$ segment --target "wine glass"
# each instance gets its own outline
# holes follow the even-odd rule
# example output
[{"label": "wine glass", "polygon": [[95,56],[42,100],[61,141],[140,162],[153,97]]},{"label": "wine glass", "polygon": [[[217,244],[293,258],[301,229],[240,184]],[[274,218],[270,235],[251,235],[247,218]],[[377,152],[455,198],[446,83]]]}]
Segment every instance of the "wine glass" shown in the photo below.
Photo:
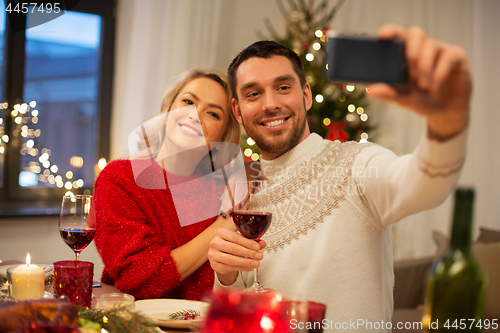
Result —
[{"label": "wine glass", "polygon": [[80,252],[90,244],[94,237],[96,231],[95,227],[95,214],[93,206],[93,196],[89,195],[65,195],[63,198],[60,216],[59,225],[60,234],[62,238],[66,243],[75,253],[75,260],[78,260]]},{"label": "wine glass", "polygon": [[[256,180],[235,182],[235,197],[241,199],[240,204],[233,209],[232,218],[238,230],[244,237],[258,241],[262,237],[269,227],[272,219],[272,213],[261,209],[270,203],[270,195],[266,181]],[[261,293],[268,292],[274,289],[262,287],[258,275],[258,269],[254,267],[254,280],[253,284],[249,289],[250,292]]]}]

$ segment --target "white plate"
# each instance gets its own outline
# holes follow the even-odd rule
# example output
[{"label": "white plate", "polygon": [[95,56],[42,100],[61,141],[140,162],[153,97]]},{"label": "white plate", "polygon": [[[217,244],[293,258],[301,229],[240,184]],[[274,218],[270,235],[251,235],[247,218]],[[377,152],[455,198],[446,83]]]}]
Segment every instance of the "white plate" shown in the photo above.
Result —
[{"label": "white plate", "polygon": [[[205,302],[176,299],[156,299],[152,300],[140,300],[135,302],[135,309],[140,312],[146,317],[150,318],[157,326],[172,328],[184,328],[193,329],[199,326],[204,320],[204,318],[208,310],[209,304]],[[170,314],[183,310],[187,310],[191,309],[201,313],[201,316],[193,320],[170,320],[169,318]]]},{"label": "white plate", "polygon": [[[50,276],[52,276],[53,267],[52,264],[48,265],[49,264],[35,264],[45,270],[45,277],[46,281]],[[12,267],[16,267],[23,264],[11,264],[13,265],[8,265],[0,266],[0,276],[6,279],[7,279],[7,269]]]}]

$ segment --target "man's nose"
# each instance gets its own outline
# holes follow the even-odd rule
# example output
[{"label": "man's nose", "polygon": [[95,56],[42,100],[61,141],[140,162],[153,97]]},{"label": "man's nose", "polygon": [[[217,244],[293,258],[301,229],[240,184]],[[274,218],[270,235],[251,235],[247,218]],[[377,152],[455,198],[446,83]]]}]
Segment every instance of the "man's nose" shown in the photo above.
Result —
[{"label": "man's nose", "polygon": [[263,111],[271,112],[278,111],[281,109],[281,103],[278,96],[277,95],[274,91],[268,91],[270,92],[266,92],[264,98]]}]

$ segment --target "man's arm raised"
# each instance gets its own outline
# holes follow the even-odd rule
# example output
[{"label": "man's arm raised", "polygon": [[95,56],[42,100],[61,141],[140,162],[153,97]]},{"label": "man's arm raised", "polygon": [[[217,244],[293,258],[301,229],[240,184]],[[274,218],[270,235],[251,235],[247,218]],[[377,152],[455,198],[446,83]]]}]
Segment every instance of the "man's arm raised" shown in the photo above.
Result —
[{"label": "man's arm raised", "polygon": [[366,170],[377,169],[376,177],[357,176],[356,182],[363,188],[364,203],[373,214],[374,221],[381,226],[386,226],[412,214],[435,207],[444,202],[456,185],[465,157],[466,129],[469,118],[472,83],[466,55],[461,47],[447,44],[429,38],[421,28],[414,27],[406,31],[401,27],[393,25],[384,25],[378,34],[381,39],[398,38],[406,42],[406,56],[408,64],[409,85],[405,87],[396,87],[383,84],[369,85],[369,96],[392,102],[410,109],[426,118],[426,133],[413,153],[399,157],[380,146],[365,150],[357,157],[356,162]]}]

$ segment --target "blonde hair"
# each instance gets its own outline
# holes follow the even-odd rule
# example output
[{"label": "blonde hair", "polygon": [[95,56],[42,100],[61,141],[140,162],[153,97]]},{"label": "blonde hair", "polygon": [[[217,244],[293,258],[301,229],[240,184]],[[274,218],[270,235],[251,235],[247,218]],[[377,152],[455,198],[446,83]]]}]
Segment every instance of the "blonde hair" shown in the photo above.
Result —
[{"label": "blonde hair", "polygon": [[[213,70],[193,69],[185,72],[178,76],[167,89],[164,94],[160,113],[169,112],[175,100],[184,87],[193,80],[200,78],[208,78],[220,84],[225,90],[227,97],[227,111],[229,114],[229,120],[223,137],[222,142],[230,142],[238,145],[240,141],[240,126],[232,111],[231,104],[232,94],[228,79],[223,73]],[[148,145],[149,157],[156,157],[165,137],[165,128],[163,124],[157,124],[158,127],[148,132],[154,135],[148,135]],[[216,169],[224,165],[230,160],[230,156],[236,153],[232,148],[230,152],[224,150],[223,154],[217,153],[212,148],[212,160]],[[206,154],[208,155],[200,162],[199,166],[210,165],[210,154]]]}]

